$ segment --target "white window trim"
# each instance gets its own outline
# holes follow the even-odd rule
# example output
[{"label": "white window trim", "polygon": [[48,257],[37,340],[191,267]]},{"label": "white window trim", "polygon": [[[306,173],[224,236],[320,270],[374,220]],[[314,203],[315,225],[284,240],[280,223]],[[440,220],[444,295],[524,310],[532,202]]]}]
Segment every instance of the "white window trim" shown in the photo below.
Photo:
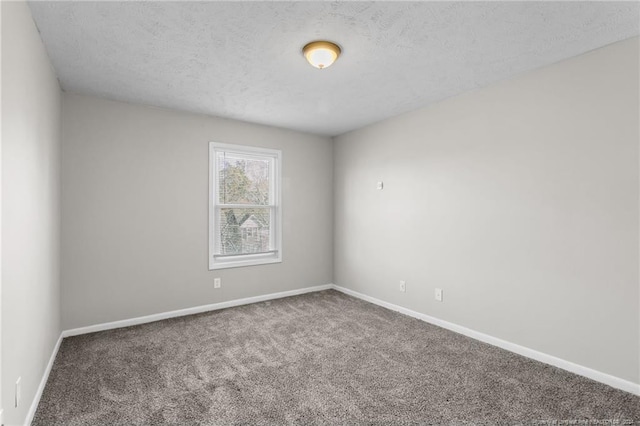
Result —
[{"label": "white window trim", "polygon": [[[282,262],[282,211],[281,194],[282,190],[281,167],[282,152],[279,150],[241,145],[229,144],[214,142],[209,142],[209,253],[209,270],[213,270],[267,264]],[[270,178],[271,191],[274,197],[275,223],[269,224],[275,228],[272,234],[273,238],[273,250],[266,253],[225,256],[216,256],[215,221],[218,186],[216,184],[216,151],[224,151],[247,155],[271,156],[274,160]]]}]

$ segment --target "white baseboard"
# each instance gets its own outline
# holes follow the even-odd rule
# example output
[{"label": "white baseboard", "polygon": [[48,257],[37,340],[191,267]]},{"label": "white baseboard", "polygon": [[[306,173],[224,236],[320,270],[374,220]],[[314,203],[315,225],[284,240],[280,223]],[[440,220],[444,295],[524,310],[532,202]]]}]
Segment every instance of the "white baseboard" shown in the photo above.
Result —
[{"label": "white baseboard", "polygon": [[30,426],[34,417],[63,338],[100,331],[125,327],[157,321],[165,319],[189,315],[260,302],[308,293],[326,290],[334,288],[334,284],[327,284],[318,286],[292,290],[217,303],[139,317],[67,330],[63,330],[54,348],[48,364],[46,368],[25,420],[25,426]]},{"label": "white baseboard", "polygon": [[39,385],[28,412],[25,421],[25,426],[30,426],[35,414],[51,371],[63,338],[63,335],[61,334],[58,339],[50,357],[49,361],[46,367]]},{"label": "white baseboard", "polygon": [[331,289],[333,284],[322,285],[292,290],[251,297],[188,308],[134,318],[99,324],[62,331],[62,337],[67,337],[136,325],[172,318],[212,311],[222,309],[276,299]]},{"label": "white baseboard", "polygon": [[413,317],[452,331],[524,356],[562,369],[588,378],[636,395],[640,395],[640,384],[629,381],[544,353],[513,343],[440,319],[405,308],[334,284],[332,288],[346,294],[406,315]]},{"label": "white baseboard", "polygon": [[343,293],[441,327],[550,365],[563,369],[636,395],[640,395],[640,384],[635,383],[577,364],[513,343],[443,320],[399,306],[334,284],[316,286],[228,301],[145,316],[67,330],[62,332],[55,346],[29,410],[24,425],[30,425],[33,419],[57,354],[63,338],[67,337],[147,323],[167,319],[255,303],[330,289],[334,289]]}]

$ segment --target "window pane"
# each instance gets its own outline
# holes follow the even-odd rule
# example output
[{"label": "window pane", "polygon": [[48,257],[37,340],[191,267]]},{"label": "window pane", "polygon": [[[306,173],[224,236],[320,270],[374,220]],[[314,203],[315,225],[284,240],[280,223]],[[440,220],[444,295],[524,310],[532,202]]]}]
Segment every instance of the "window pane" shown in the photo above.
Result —
[{"label": "window pane", "polygon": [[220,231],[219,236],[219,254],[225,255],[246,254],[266,252],[271,250],[270,237],[271,208],[220,208],[218,219],[219,222],[217,227]]},{"label": "window pane", "polygon": [[270,196],[269,192],[270,188],[269,180],[270,176],[271,159],[267,157],[261,158],[232,153],[222,152],[217,152],[217,158],[219,202],[222,204],[245,204],[270,205]]}]

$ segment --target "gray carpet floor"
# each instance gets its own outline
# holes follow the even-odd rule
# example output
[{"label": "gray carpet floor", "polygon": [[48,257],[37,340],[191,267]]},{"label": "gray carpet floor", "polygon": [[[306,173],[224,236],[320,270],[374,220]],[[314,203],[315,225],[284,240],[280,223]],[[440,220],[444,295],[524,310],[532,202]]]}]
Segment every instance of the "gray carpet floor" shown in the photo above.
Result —
[{"label": "gray carpet floor", "polygon": [[64,339],[47,383],[32,425],[207,424],[534,424],[613,424],[637,424],[640,420],[640,398],[633,395],[331,290]]}]

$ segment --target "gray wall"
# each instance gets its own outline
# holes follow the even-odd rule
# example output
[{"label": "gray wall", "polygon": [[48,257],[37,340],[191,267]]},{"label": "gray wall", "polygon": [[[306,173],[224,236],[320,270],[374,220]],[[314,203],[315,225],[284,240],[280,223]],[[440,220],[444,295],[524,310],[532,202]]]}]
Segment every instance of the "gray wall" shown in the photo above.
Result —
[{"label": "gray wall", "polygon": [[[26,4],[22,2],[2,2],[2,144],[2,364],[2,401],[6,425],[23,424],[60,332],[59,246],[60,242],[59,187],[60,121],[61,99],[60,88]],[[22,402],[18,408],[13,408],[15,379],[22,376]]]},{"label": "gray wall", "polygon": [[[638,271],[639,199],[638,153],[639,129],[638,38],[621,42],[471,93],[337,137],[334,146],[335,222],[335,280],[338,285],[607,373],[639,383],[639,280]],[[434,301],[435,287],[444,289],[444,302]],[[407,280],[407,293],[398,292],[398,280]],[[384,191],[375,190],[378,180],[384,181]]]},{"label": "gray wall", "polygon": [[[141,106],[70,94],[63,96],[62,203],[62,325],[67,329],[241,298],[332,283],[333,261],[332,140],[327,138],[235,121]],[[283,263],[208,271],[208,141],[274,148],[283,150]],[[213,289],[213,277],[222,277],[222,289]]]}]

